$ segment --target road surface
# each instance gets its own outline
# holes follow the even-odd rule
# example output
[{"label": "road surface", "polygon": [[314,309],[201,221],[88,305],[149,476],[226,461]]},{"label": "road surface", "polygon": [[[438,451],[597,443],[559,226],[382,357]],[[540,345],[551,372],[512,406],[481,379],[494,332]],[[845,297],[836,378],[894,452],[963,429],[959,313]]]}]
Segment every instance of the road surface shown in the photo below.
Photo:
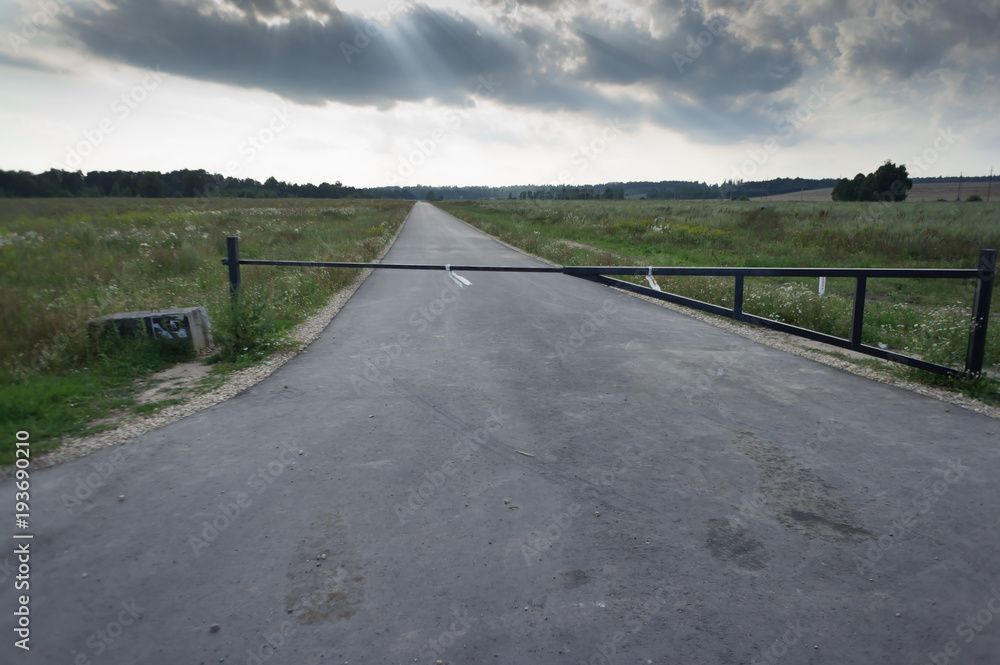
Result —
[{"label": "road surface", "polygon": [[[132,441],[31,475],[30,652],[15,647],[17,553],[25,541],[6,537],[0,592],[3,663],[519,663],[830,663],[993,663],[1000,650],[1000,463],[995,420],[787,354],[599,285],[565,275],[467,273],[474,285],[460,290],[443,272],[375,271],[316,342],[264,381],[227,402]],[[530,265],[534,262],[426,204],[418,202],[385,262]],[[14,533],[15,486],[4,479],[0,492],[8,532]]]}]

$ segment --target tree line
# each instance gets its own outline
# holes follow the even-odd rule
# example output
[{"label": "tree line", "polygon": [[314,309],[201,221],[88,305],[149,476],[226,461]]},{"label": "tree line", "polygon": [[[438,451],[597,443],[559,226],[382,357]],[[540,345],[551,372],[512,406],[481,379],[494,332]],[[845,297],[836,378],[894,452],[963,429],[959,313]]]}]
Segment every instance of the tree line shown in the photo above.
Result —
[{"label": "tree line", "polygon": [[[833,186],[833,199],[839,201],[903,200],[914,182],[956,182],[958,177],[909,179],[905,166],[887,162],[873,173],[856,175],[853,179],[821,179],[779,178],[755,182],[730,180],[719,184],[685,181],[648,181],[614,182],[595,185],[446,186],[433,188],[423,185],[359,188],[340,183],[300,184],[282,182],[272,176],[263,182],[208,173],[204,170],[180,170],[163,173],[152,171],[113,171],[71,172],[53,169],[40,174],[24,171],[0,170],[0,197],[135,197],[154,198],[177,197],[290,198],[382,198],[416,200],[497,199],[569,200],[678,199],[703,199],[730,200],[771,196]],[[986,181],[987,177],[966,177],[965,182]]]},{"label": "tree line", "polygon": [[181,170],[164,173],[152,171],[135,172],[125,171],[92,171],[85,174],[52,169],[39,175],[24,171],[0,171],[0,197],[137,197],[149,198],[186,197],[285,198],[387,198],[414,199],[418,196],[407,188],[393,187],[371,188],[355,188],[341,183],[297,184],[280,181],[272,177],[262,183],[250,178],[237,178],[208,173],[204,170]]}]

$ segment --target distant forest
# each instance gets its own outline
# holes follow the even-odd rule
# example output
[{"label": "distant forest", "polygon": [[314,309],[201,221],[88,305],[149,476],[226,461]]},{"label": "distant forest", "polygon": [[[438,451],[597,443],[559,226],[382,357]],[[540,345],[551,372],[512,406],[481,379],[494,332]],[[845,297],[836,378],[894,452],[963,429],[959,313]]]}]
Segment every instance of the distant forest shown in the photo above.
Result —
[{"label": "distant forest", "polygon": [[[22,171],[0,171],[0,198],[69,197],[140,197],[149,198],[200,197],[265,198],[384,198],[418,200],[495,199],[617,200],[628,199],[734,199],[770,196],[820,188],[833,188],[837,182],[836,178],[823,179],[779,178],[766,181],[729,181],[719,184],[683,181],[660,181],[622,182],[575,186],[530,185],[498,187],[475,186],[453,187],[432,187],[428,186],[357,188],[340,183],[300,184],[286,183],[271,177],[262,183],[249,178],[233,178],[198,170],[183,170],[168,172],[93,171],[88,173],[53,170],[38,174]],[[958,183],[959,177],[913,178],[914,183]],[[965,182],[986,181],[988,177],[962,177]]]}]

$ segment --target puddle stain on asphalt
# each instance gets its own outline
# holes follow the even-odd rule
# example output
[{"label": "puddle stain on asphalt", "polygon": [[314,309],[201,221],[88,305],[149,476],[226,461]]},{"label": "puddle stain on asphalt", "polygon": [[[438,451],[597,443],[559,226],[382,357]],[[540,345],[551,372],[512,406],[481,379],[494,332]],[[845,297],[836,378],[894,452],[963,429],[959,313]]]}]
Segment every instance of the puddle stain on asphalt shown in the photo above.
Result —
[{"label": "puddle stain on asphalt", "polygon": [[361,554],[350,541],[348,528],[342,516],[323,514],[310,524],[307,537],[298,542],[293,560],[289,564],[286,580],[285,610],[303,624],[315,624],[348,619],[361,608],[367,593]]},{"label": "puddle stain on asphalt", "polygon": [[771,513],[781,524],[794,528],[808,538],[818,538],[833,542],[871,537],[871,533],[859,525],[863,522],[860,514],[848,504],[847,500],[837,489],[826,482],[813,470],[772,442],[745,431],[738,431],[733,441],[736,450],[754,462],[758,472],[756,491],[762,498],[762,508]]}]

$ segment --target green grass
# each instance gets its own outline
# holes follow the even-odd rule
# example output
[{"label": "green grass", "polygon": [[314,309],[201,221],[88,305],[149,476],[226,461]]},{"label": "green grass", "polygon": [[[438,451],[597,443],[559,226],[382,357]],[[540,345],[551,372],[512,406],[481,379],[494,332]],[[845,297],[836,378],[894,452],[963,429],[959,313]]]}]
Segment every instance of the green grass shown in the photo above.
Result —
[{"label": "green grass", "polygon": [[90,422],[116,408],[131,406],[134,381],[164,367],[131,359],[128,368],[114,367],[118,355],[95,343],[86,333],[88,320],[110,313],[204,305],[218,333],[220,372],[251,364],[287,343],[286,332],[325,304],[331,295],[354,279],[354,270],[242,266],[243,290],[240,309],[231,309],[227,270],[221,264],[227,235],[239,235],[242,258],[369,261],[391,240],[413,203],[404,201],[191,199],[0,199],[0,389],[4,438],[0,443],[0,463],[8,459],[15,430],[28,429],[36,451],[56,446],[60,436],[86,434]]},{"label": "green grass", "polygon": [[[99,344],[86,365],[57,374],[35,374],[19,382],[0,385],[0,427],[10,441],[14,432],[24,429],[31,434],[32,450],[35,454],[54,448],[63,435],[96,433],[104,426],[92,424],[115,410],[131,407],[135,402],[136,380],[194,356],[191,346],[168,345],[141,338],[135,339],[107,340]],[[14,462],[13,447],[4,442],[0,447],[0,466]]]},{"label": "green grass", "polygon": [[[472,201],[440,203],[440,207],[508,243],[563,265],[976,268],[980,248],[1000,248],[1000,213],[989,207],[969,205],[780,202],[761,209],[759,202],[671,201]],[[974,283],[970,280],[869,279],[863,340],[956,368],[964,368]],[[750,313],[843,337],[850,336],[854,279],[828,279],[825,296],[819,297],[817,279],[750,278],[746,280],[744,310]],[[732,307],[732,278],[673,277],[658,279],[665,290],[728,307]],[[1000,314],[995,291],[987,348],[987,369],[1000,370]],[[998,401],[995,381],[948,383],[994,403]],[[927,383],[942,384],[937,376],[893,366],[894,370]]]}]

